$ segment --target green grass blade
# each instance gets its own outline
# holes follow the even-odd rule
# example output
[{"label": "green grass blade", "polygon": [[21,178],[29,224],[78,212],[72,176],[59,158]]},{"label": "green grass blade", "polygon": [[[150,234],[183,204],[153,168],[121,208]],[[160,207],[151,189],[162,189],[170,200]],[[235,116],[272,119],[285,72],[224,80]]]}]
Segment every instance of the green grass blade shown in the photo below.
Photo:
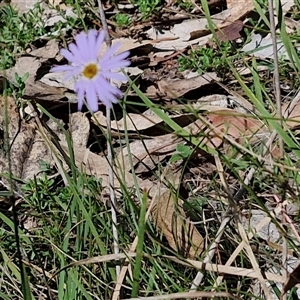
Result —
[{"label": "green grass blade", "polygon": [[199,147],[211,154],[217,154],[217,151],[205,145],[202,145],[197,138],[194,137],[183,128],[175,122],[169,117],[151,101],[148,97],[143,94],[133,81],[129,79],[130,84],[133,89],[145,104],[150,109],[166,123],[169,127],[173,129],[175,134],[181,137],[190,142],[197,147]]}]

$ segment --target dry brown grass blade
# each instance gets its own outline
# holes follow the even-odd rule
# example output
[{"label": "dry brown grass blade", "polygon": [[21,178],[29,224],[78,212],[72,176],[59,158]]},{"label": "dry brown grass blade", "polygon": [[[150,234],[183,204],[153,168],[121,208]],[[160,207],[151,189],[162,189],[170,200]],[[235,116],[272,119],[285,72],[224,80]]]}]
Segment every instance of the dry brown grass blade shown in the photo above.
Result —
[{"label": "dry brown grass blade", "polygon": [[[206,263],[194,260],[189,259],[183,260],[181,260],[175,257],[169,256],[163,256],[173,261],[182,265],[196,268],[203,271],[215,272],[218,274],[228,274],[238,276],[244,276],[250,278],[258,279],[258,275],[256,271],[254,269],[250,269],[221,265],[210,263]],[[284,283],[285,281],[285,276],[281,276],[273,273],[267,272],[261,272],[261,273],[265,279],[263,280],[275,281],[273,282]],[[300,284],[295,285],[299,288]],[[193,295],[194,292],[190,294]],[[266,299],[270,299],[272,298],[268,298]]]},{"label": "dry brown grass blade", "polygon": [[[39,118],[36,115],[35,120],[37,124],[38,131],[39,131],[43,140],[51,152],[52,156],[53,159],[59,172],[62,177],[65,186],[68,186],[68,179],[67,179],[65,171],[60,160],[60,157],[59,152],[49,137]],[[34,107],[30,104],[29,104],[31,109],[34,111]]]},{"label": "dry brown grass blade", "polygon": [[238,229],[241,237],[244,243],[244,248],[246,251],[248,255],[248,257],[252,265],[263,290],[267,299],[271,299],[271,295],[269,290],[266,284],[265,279],[262,275],[262,273],[259,266],[255,256],[249,242],[248,238],[241,222],[238,222]]},{"label": "dry brown grass blade", "polygon": [[[204,259],[202,263],[205,265],[210,263],[221,240],[221,238],[225,229],[231,218],[230,216],[226,216],[222,221],[218,230],[215,237],[214,241],[210,246]],[[196,292],[196,291],[200,284],[205,274],[201,271],[199,271],[195,277],[191,285],[190,292]]]},{"label": "dry brown grass blade", "polygon": [[[117,278],[117,280],[111,300],[119,300],[120,298],[120,294],[123,282],[125,278],[126,274],[129,269],[129,261],[128,257],[125,261],[124,265],[122,267],[119,275]],[[135,252],[137,245],[138,241],[138,237],[136,236],[130,248],[129,252],[131,253]],[[154,196],[151,201],[149,206],[147,210],[145,221],[149,220],[148,219],[154,203],[153,199],[156,197]],[[159,194],[160,191],[159,186],[157,190],[156,189],[156,194]],[[161,187],[164,189],[165,189],[165,187]]]},{"label": "dry brown grass blade", "polygon": [[[231,255],[227,261],[225,265],[225,266],[229,266],[234,262],[236,258],[243,249],[245,244],[244,245],[244,241],[242,241]],[[270,223],[271,219],[270,217],[266,217],[256,226],[255,231],[256,232],[257,232],[262,228],[269,223]],[[224,277],[223,275],[219,275],[214,285],[214,287],[215,287],[219,286]],[[254,234],[255,233],[250,232],[248,235],[248,240],[250,240],[253,238]]]},{"label": "dry brown grass blade", "polygon": [[189,292],[184,292],[169,294],[161,295],[157,296],[145,297],[134,298],[126,299],[124,300],[157,300],[178,299],[182,299],[209,298],[218,298],[225,297],[228,299],[232,299],[237,300],[242,299],[231,294],[227,292],[212,292],[206,291],[208,292],[203,291],[199,291],[192,294],[188,293]]}]

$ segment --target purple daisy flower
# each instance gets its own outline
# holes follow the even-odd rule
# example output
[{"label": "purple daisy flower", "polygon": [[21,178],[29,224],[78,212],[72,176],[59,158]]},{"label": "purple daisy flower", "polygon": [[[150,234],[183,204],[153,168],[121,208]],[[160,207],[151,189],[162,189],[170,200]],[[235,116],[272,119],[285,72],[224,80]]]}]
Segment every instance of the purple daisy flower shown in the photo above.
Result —
[{"label": "purple daisy flower", "polygon": [[100,100],[106,107],[111,108],[113,103],[117,103],[117,98],[120,98],[123,94],[118,88],[110,83],[110,80],[127,81],[126,76],[120,73],[120,68],[129,66],[130,62],[126,58],[130,55],[128,51],[115,55],[114,55],[120,46],[120,44],[117,44],[107,49],[105,53],[100,58],[99,56],[100,50],[105,40],[107,32],[103,30],[99,32],[93,29],[86,33],[84,32],[79,33],[75,38],[76,43],[71,43],[67,49],[61,49],[61,53],[70,63],[70,65],[57,66],[52,68],[50,72],[67,72],[67,73],[63,80],[67,80],[73,77],[76,80],[74,89],[78,97],[78,110],[81,110],[85,99],[89,108],[94,112],[98,110],[98,100]]}]

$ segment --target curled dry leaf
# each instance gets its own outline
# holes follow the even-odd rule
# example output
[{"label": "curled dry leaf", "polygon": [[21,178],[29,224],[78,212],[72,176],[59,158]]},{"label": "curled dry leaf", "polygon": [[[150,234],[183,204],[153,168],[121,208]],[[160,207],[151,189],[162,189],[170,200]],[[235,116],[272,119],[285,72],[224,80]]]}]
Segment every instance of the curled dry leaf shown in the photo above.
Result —
[{"label": "curled dry leaf", "polygon": [[[125,119],[123,118],[118,121],[115,121],[115,120],[111,122],[111,129],[116,130],[125,131],[123,130],[134,131],[138,131],[153,127],[154,126],[162,122],[160,118],[156,115],[152,115],[150,116],[142,114],[139,114],[130,113],[126,114]],[[101,111],[99,111],[94,114],[92,120],[96,125],[100,125],[106,128],[107,124],[106,118]]]},{"label": "curled dry leaf", "polygon": [[[42,160],[47,163],[51,163],[52,159],[51,153],[40,135],[37,131],[34,121],[28,122],[21,120],[14,99],[10,97],[0,97],[0,131],[4,129],[5,122],[9,121],[8,127],[9,131],[10,158],[11,162],[11,170],[14,177],[26,180],[31,179],[40,172],[40,163]],[[5,153],[5,149],[2,148],[0,152],[0,173],[4,173],[9,171],[8,155]],[[6,113],[4,107],[4,101],[7,101],[8,108],[7,115],[9,117],[6,121]]]},{"label": "curled dry leaf", "polygon": [[[227,0],[227,5],[228,9],[216,14],[212,15],[211,18],[215,25],[220,29],[221,29],[242,18],[254,9],[254,6],[251,0],[240,1],[238,0]],[[174,35],[184,41],[185,40],[195,39],[208,34],[210,32],[208,28],[208,23],[206,17],[198,20],[193,19],[185,21],[180,24],[175,24],[173,29],[171,31]]]},{"label": "curled dry leaf", "polygon": [[[190,19],[174,25],[172,29],[168,30],[163,29],[158,33],[154,30],[149,30],[147,33],[149,37],[155,40],[161,38],[168,37],[167,39],[163,39],[154,44],[156,49],[164,50],[160,54],[156,53],[156,55],[163,56],[165,51],[172,51],[167,53],[169,55],[172,53],[186,48],[192,45],[204,46],[212,37],[208,28],[208,24],[206,18],[202,18],[200,19]],[[236,0],[227,0],[227,7],[229,8],[217,14],[211,15],[211,19],[217,27],[217,29],[222,29],[233,24],[231,23],[237,22],[254,9],[254,6],[251,0],[240,1]],[[175,40],[168,40],[169,37]],[[238,29],[234,29],[235,33]]]},{"label": "curled dry leaf", "polygon": [[[153,115],[139,114],[129,113],[125,115],[125,119],[123,118],[118,121],[111,121],[111,129],[118,131],[126,131],[124,130],[130,131],[137,132],[135,131],[143,132],[143,134],[156,135],[160,132],[165,133],[168,126],[164,124],[160,117],[156,115],[152,114]],[[171,119],[181,126],[185,126],[190,123],[194,120],[193,114],[184,114],[180,115],[170,116]],[[107,125],[106,118],[101,111],[97,111],[93,116],[92,120],[96,125],[106,127]]]},{"label": "curled dry leaf", "polygon": [[24,94],[24,98],[34,100],[40,103],[46,108],[52,109],[65,103],[65,101],[67,98],[65,94],[67,90],[66,88],[54,87],[50,86],[39,81],[36,82],[28,83],[25,88]]},{"label": "curled dry leaf", "polygon": [[171,248],[185,257],[197,259],[202,252],[204,247],[204,240],[196,228],[187,217],[182,207],[183,202],[179,199],[175,191],[179,188],[181,175],[179,171],[175,173],[170,169],[166,169],[165,176],[167,182],[171,183],[172,188],[163,191],[158,190],[153,200],[154,201],[152,211],[151,209],[151,214],[157,227],[162,231],[168,242]]},{"label": "curled dry leaf", "polygon": [[[151,40],[147,40],[139,41],[135,39],[127,38],[118,38],[112,40],[112,47],[116,44],[120,44],[120,48],[118,48],[115,54],[118,54],[127,51],[139,50],[139,55],[141,55],[141,53],[147,53],[147,54],[151,51],[153,47],[151,44]],[[100,51],[99,56],[103,55],[106,51],[106,47],[104,46]]]},{"label": "curled dry leaf", "polygon": [[[78,168],[84,172],[89,175],[93,175],[97,178],[102,180],[102,186],[105,190],[104,189],[104,193],[108,192],[109,182],[108,169],[109,171],[109,165],[106,157],[103,157],[91,152],[88,148],[87,150],[86,147],[76,146],[74,150],[75,163]],[[123,184],[126,188],[135,187],[135,181],[134,176],[130,173],[126,171],[121,168],[115,167],[114,170],[114,181],[115,185],[114,187],[116,191],[121,189]],[[153,188],[156,185],[150,181],[146,179],[141,179],[137,177],[136,180],[140,189],[149,192],[150,197],[152,197],[154,191]],[[69,153],[67,145],[61,141],[60,145],[67,155]],[[117,162],[115,166],[118,166]]]},{"label": "curled dry leaf", "polygon": [[[206,36],[211,32],[208,28],[208,23],[206,18],[201,18],[203,19],[192,19],[184,21],[183,22],[179,24],[175,24],[172,30],[170,31],[177,37],[181,40],[184,41],[193,40],[201,37]],[[214,23],[221,28],[231,23],[226,21],[231,17],[231,13],[230,10],[225,10],[220,13],[211,16]],[[238,16],[236,16],[237,18],[238,20]]]},{"label": "curled dry leaf", "polygon": [[[65,93],[68,89],[59,87],[53,87],[40,81],[35,81],[36,77],[38,71],[41,66],[42,59],[36,57],[30,56],[23,56],[18,59],[14,67],[0,72],[0,81],[2,76],[9,81],[15,83],[15,74],[17,73],[19,77],[23,77],[27,73],[30,75],[26,81],[25,90],[23,96],[24,98],[28,98],[32,100],[36,100],[42,103],[54,101],[59,102],[59,100],[66,99]],[[50,53],[46,54],[52,56],[53,54],[53,50],[50,46]]]},{"label": "curled dry leaf", "polygon": [[219,81],[219,79],[216,74],[217,73],[211,72],[206,73],[206,74],[195,77],[189,79],[175,80],[166,80],[164,79],[157,82],[158,87],[158,91],[152,89],[147,91],[147,96],[153,99],[162,97],[166,100],[171,99],[176,99],[183,96],[189,92],[195,90],[204,86],[210,84],[215,81]]},{"label": "curled dry leaf", "polygon": [[202,36],[196,39],[185,41],[178,38],[179,39],[173,40],[166,40],[155,43],[155,47],[156,51],[161,50],[163,50],[160,52],[156,52],[155,55],[159,57],[163,57],[166,55],[170,55],[176,51],[180,51],[189,47],[193,45],[198,46],[203,46],[212,38],[212,34],[207,34],[209,35]]}]

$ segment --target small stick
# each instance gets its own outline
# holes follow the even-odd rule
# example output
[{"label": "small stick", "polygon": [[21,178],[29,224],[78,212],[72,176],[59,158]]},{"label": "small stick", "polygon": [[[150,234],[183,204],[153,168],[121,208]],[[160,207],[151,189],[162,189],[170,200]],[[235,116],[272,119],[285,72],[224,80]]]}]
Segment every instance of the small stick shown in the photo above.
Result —
[{"label": "small stick", "polygon": [[[107,155],[109,166],[109,178],[110,192],[111,210],[113,225],[112,223],[112,228],[114,241],[113,246],[114,244],[114,254],[119,254],[119,241],[117,227],[117,223],[116,202],[114,188],[114,183],[113,160],[113,153],[112,146],[110,142],[111,138],[111,109],[107,107],[106,108],[107,131],[108,135],[107,149],[108,153]],[[106,37],[106,41],[107,47],[111,47],[111,40],[108,31],[108,27],[106,19],[101,0],[98,0],[99,11],[102,24],[103,28],[107,33]],[[116,274],[118,278],[120,271],[120,265],[116,265]]]},{"label": "small stick", "polygon": [[[280,86],[279,66],[278,59],[276,31],[274,13],[273,0],[268,0],[269,4],[268,10],[269,10],[270,27],[274,57],[274,74],[275,92],[277,111],[277,115],[280,121],[279,122],[281,127],[283,126],[282,121],[282,110]],[[282,138],[279,135],[278,140],[279,138],[279,143],[280,157],[284,157],[284,146]]]},{"label": "small stick", "polygon": [[[231,216],[226,216],[222,221],[217,233],[214,241],[209,248],[208,252],[203,261],[203,264],[209,264],[214,256],[222,237],[224,232],[227,225],[231,219]],[[190,288],[189,292],[192,293],[196,292],[196,291],[200,284],[204,276],[204,272],[203,271],[199,271],[194,279]]]}]

